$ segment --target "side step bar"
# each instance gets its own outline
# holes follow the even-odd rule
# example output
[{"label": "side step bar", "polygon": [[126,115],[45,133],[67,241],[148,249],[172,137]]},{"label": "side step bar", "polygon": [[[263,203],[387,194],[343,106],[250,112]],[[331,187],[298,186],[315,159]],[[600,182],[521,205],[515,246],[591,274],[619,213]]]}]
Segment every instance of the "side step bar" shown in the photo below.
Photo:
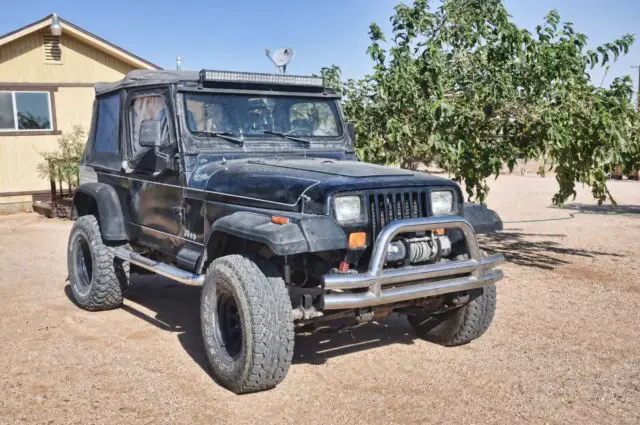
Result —
[{"label": "side step bar", "polygon": [[116,248],[115,256],[129,263],[184,284],[191,285],[201,285],[204,281],[204,275],[194,274],[170,265],[149,259],[141,255],[123,247]]}]

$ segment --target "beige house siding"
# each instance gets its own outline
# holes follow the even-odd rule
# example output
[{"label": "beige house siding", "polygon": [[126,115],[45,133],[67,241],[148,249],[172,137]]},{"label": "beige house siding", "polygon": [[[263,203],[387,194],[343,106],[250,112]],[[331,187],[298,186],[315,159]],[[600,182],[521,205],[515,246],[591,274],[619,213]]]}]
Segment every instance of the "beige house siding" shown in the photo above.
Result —
[{"label": "beige house siding", "polygon": [[[93,83],[120,80],[127,73],[137,67],[80,39],[64,31],[61,37],[61,63],[49,63],[45,61],[44,34],[48,34],[48,27],[20,37],[0,46],[0,90],[11,90],[11,86],[27,83],[33,85],[41,84],[50,87],[55,117],[51,117],[56,125],[55,131],[70,131],[74,125],[82,125],[88,131],[90,125],[94,92]],[[0,131],[0,195],[0,204],[15,203],[30,201],[30,197],[17,194],[21,192],[35,192],[49,189],[49,180],[40,178],[36,171],[37,164],[42,161],[41,153],[55,150],[59,136],[55,134],[39,135],[3,135]],[[8,193],[17,193],[16,196],[7,196]]]},{"label": "beige house siding", "polygon": [[9,43],[0,48],[0,78],[2,82],[67,83],[93,83],[103,81],[115,81],[121,79],[126,73],[135,68],[112,56],[95,48],[72,36],[65,33],[61,36],[61,63],[46,63],[43,36],[45,30],[41,30]]}]

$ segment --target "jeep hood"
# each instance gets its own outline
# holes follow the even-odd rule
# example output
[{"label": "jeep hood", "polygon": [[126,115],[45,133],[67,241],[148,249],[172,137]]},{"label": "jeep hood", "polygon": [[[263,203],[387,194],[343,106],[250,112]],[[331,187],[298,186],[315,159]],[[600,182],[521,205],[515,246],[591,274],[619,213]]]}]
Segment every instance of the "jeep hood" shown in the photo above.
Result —
[{"label": "jeep hood", "polygon": [[330,193],[379,188],[427,186],[458,186],[450,180],[431,175],[355,161],[344,161],[319,158],[315,159],[295,159],[235,160],[223,162],[209,162],[196,167],[189,175],[188,188],[207,192],[207,199],[212,200],[223,198],[228,202],[274,209],[299,210],[300,198],[304,195],[308,196],[307,202],[314,211],[323,210],[325,199]]}]

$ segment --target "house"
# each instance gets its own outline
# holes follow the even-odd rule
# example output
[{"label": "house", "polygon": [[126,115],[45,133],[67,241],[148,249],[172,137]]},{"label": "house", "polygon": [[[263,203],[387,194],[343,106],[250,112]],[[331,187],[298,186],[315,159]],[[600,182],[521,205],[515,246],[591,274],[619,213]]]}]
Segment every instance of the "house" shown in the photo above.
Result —
[{"label": "house", "polygon": [[123,49],[76,25],[52,14],[38,21],[4,35],[0,36],[0,213],[31,209],[32,196],[48,192],[49,181],[40,177],[35,169],[42,160],[41,153],[55,150],[60,133],[71,130],[75,125],[82,125],[87,131],[90,125],[95,83],[120,80],[127,72],[136,69],[162,69],[156,65]]}]

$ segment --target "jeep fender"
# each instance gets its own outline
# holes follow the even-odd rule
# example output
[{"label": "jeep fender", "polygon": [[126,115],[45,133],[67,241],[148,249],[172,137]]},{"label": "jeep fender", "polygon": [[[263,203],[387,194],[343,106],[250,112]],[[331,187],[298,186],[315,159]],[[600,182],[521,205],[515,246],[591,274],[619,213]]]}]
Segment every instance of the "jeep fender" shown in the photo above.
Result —
[{"label": "jeep fender", "polygon": [[76,217],[94,213],[93,207],[97,210],[101,232],[103,239],[111,241],[123,241],[128,239],[122,210],[120,201],[114,188],[104,183],[91,182],[80,185],[76,190],[73,202],[73,216]]},{"label": "jeep fender", "polygon": [[465,203],[463,209],[463,216],[473,227],[477,234],[482,234],[493,233],[497,231],[503,230],[503,224],[498,214],[494,211],[481,204]]},{"label": "jeep fender", "polygon": [[347,245],[347,238],[343,230],[331,217],[319,216],[303,216],[298,219],[292,219],[289,223],[281,225],[272,223],[271,216],[249,212],[237,212],[217,220],[212,224],[206,245],[216,242],[216,233],[225,233],[236,237],[261,243],[267,245],[275,254],[280,256],[311,252],[315,252],[339,249],[345,249]]}]

